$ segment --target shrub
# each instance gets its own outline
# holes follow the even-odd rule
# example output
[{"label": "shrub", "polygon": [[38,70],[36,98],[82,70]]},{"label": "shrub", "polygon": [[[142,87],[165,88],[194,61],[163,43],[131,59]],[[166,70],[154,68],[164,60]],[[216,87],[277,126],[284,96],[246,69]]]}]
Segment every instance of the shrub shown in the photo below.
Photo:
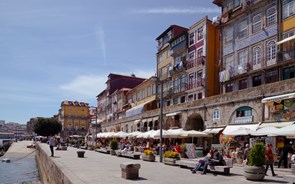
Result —
[{"label": "shrub", "polygon": [[115,139],[114,139],[110,141],[110,148],[113,150],[117,150],[118,148],[118,141]]},{"label": "shrub", "polygon": [[255,143],[251,149],[249,150],[248,157],[248,165],[251,166],[263,166],[265,163],[265,155],[266,149],[264,143]]},{"label": "shrub", "polygon": [[165,158],[174,158],[179,159],[180,157],[179,158],[179,153],[178,152],[170,151],[166,151],[163,156]]},{"label": "shrub", "polygon": [[154,153],[152,150],[144,150],[144,154],[147,155],[152,155],[153,157]]}]

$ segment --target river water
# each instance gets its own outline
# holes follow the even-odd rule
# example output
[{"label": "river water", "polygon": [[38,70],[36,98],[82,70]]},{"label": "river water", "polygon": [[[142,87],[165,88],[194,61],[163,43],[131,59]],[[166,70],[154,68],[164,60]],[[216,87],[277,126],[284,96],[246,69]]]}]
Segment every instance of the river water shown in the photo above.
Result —
[{"label": "river water", "polygon": [[31,155],[27,157],[17,158],[11,158],[11,162],[10,163],[2,161],[3,157],[0,157],[1,162],[0,163],[0,183],[3,184],[33,184],[31,183],[37,184],[41,184],[37,167],[34,155]]}]

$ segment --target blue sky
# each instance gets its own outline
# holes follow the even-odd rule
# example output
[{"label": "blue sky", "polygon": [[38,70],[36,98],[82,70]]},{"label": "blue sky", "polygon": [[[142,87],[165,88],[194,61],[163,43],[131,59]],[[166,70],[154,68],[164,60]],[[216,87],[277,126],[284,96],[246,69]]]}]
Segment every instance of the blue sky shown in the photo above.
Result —
[{"label": "blue sky", "polygon": [[173,23],[187,28],[208,14],[209,19],[220,14],[220,9],[210,1],[184,0],[89,0],[53,0],[49,1],[41,0],[0,0],[0,109],[0,121],[25,123],[32,117],[50,117],[58,113],[62,100],[76,100],[90,103],[90,105],[96,106],[96,95],[103,91],[108,73],[116,73],[129,75],[133,73],[139,77],[149,77],[156,72],[156,38]]}]

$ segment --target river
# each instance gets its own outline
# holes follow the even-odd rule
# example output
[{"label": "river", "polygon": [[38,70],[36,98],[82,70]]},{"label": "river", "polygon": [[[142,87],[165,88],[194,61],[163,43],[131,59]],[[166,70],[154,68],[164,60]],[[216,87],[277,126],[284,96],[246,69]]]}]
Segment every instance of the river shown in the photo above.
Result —
[{"label": "river", "polygon": [[[0,157],[1,162],[0,163],[0,183],[3,184],[41,184],[35,158],[35,149],[30,149],[32,150],[26,149],[29,150],[25,153],[20,154],[15,152],[15,150],[11,150],[11,148],[5,154],[3,157]],[[20,148],[18,149],[25,149],[14,143],[15,145],[11,147],[18,147]],[[10,162],[6,162],[2,159],[6,158],[10,159]],[[25,145],[28,143],[22,143]]]}]

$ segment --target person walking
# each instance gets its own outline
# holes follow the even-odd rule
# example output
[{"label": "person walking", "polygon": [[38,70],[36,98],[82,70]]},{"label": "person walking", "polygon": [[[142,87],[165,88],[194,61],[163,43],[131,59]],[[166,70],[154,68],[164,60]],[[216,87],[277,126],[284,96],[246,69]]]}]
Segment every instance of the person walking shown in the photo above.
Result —
[{"label": "person walking", "polygon": [[49,140],[49,145],[51,153],[51,157],[54,157],[54,152],[55,140],[54,136],[51,136]]},{"label": "person walking", "polygon": [[268,147],[266,148],[266,152],[265,156],[266,160],[266,167],[265,174],[267,177],[267,172],[269,167],[271,168],[272,176],[276,176],[275,172],[274,174],[273,162],[274,164],[274,159],[272,149],[272,144],[268,144]]}]

